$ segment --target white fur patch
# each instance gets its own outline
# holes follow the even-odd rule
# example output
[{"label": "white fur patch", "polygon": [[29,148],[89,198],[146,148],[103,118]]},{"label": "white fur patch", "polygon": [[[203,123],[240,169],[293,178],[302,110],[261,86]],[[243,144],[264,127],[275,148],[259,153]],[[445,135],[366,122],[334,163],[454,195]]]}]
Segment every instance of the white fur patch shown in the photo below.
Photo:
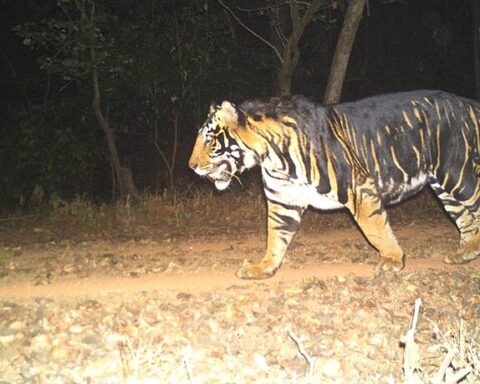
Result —
[{"label": "white fur patch", "polygon": [[[401,187],[402,190],[399,196],[394,200],[388,202],[388,204],[395,204],[402,201],[405,198],[421,190],[425,186],[427,179],[427,174],[421,173],[417,177],[413,177],[409,183],[405,182]],[[393,181],[392,184],[393,186]]]},{"label": "white fur patch", "polygon": [[304,184],[289,180],[283,180],[272,178],[263,171],[263,175],[269,188],[275,191],[272,192],[265,190],[266,195],[269,199],[280,202],[284,204],[304,207],[311,206],[318,209],[325,210],[344,208],[344,205],[338,201],[337,197],[333,193],[323,194],[319,193],[314,185]]}]

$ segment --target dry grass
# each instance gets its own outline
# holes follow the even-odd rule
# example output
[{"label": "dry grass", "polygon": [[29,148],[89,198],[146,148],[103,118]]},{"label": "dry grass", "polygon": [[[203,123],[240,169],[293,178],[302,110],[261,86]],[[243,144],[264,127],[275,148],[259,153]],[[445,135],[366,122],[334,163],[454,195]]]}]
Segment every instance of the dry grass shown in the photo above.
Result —
[{"label": "dry grass", "polygon": [[401,342],[404,346],[403,364],[405,377],[405,384],[454,384],[458,383],[469,384],[480,383],[480,359],[478,353],[479,349],[479,345],[469,334],[463,321],[460,321],[457,328],[448,330],[444,334],[439,330],[437,326],[434,326],[433,333],[438,344],[429,347],[431,351],[437,352],[441,363],[436,367],[428,366],[422,367],[421,351],[420,346],[415,340],[415,335],[421,304],[421,299],[416,299],[415,306],[411,327],[408,331],[405,337]]},{"label": "dry grass", "polygon": [[[207,235],[234,232],[257,232],[265,230],[266,218],[266,207],[265,200],[261,187],[257,182],[244,187],[236,187],[220,194],[210,185],[180,190],[175,193],[166,192],[160,195],[145,194],[140,202],[127,201],[108,204],[95,204],[83,196],[67,201],[56,197],[34,209],[0,218],[0,244],[4,245],[51,241],[82,241],[102,238],[107,239],[144,238],[187,237],[200,233]],[[425,225],[436,222],[444,213],[430,193],[426,192],[404,203],[388,209],[390,220],[395,224],[409,225],[416,223]],[[339,229],[348,228],[355,224],[347,211],[321,212],[309,209],[304,215],[301,228],[305,230]]]},{"label": "dry grass", "polygon": [[[403,365],[405,384],[474,384],[480,382],[480,359],[478,353],[479,345],[469,334],[463,322],[459,322],[458,327],[442,333],[435,326],[433,332],[436,336],[434,345],[420,346],[415,339],[415,334],[422,303],[420,298],[416,300],[411,327],[400,343],[404,346]],[[125,382],[132,384],[157,383],[157,378],[162,352],[162,344],[156,345],[152,343],[134,345],[129,337],[124,337],[119,344]],[[317,362],[316,357],[309,354],[302,342],[302,337],[296,335],[288,326],[285,335],[285,342],[292,341],[298,350],[298,355],[305,360],[306,365],[305,376],[293,378],[290,383],[316,384],[321,376],[318,372],[323,369]],[[176,368],[172,370],[171,379],[191,383],[196,383],[195,371],[192,367],[192,348],[191,344],[186,344],[178,354]],[[423,361],[421,355],[424,348],[438,353],[438,357],[433,363],[430,359]],[[252,366],[252,370],[259,369]],[[332,376],[332,382],[336,382]],[[441,363],[436,365],[437,360]],[[227,382],[227,378],[223,378]]]}]

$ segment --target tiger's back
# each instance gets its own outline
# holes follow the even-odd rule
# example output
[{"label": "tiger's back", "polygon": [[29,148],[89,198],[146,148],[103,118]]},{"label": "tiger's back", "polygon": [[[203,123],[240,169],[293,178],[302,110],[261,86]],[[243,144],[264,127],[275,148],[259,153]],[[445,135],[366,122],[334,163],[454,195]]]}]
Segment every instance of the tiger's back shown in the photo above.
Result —
[{"label": "tiger's back", "polygon": [[454,189],[455,174],[468,173],[474,169],[466,169],[478,163],[478,122],[480,114],[480,105],[476,102],[447,93],[438,91],[423,91],[386,95],[364,99],[355,103],[347,103],[332,107],[332,113],[343,117],[340,124],[331,123],[348,141],[369,174],[375,179],[377,189],[386,203],[398,202],[416,192],[424,186],[426,182],[440,179],[442,183],[449,174],[445,188]]}]

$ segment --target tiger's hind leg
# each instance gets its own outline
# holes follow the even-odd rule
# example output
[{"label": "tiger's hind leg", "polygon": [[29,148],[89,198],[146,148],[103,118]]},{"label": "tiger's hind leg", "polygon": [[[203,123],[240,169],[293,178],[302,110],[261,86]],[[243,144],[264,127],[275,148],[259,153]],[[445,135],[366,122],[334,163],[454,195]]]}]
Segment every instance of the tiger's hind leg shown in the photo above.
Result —
[{"label": "tiger's hind leg", "polygon": [[472,171],[463,181],[463,186],[456,188],[459,192],[448,192],[445,187],[436,182],[430,183],[433,190],[442,203],[446,211],[450,217],[455,223],[460,233],[460,242],[458,250],[454,255],[447,255],[444,259],[445,262],[451,264],[459,264],[466,263],[474,259],[480,255],[480,185],[478,177]]},{"label": "tiger's hind leg", "polygon": [[346,205],[354,217],[368,241],[377,249],[380,255],[381,259],[376,268],[376,271],[389,271],[398,272],[404,268],[405,259],[403,251],[397,241],[388,221],[387,213],[379,196],[372,180],[368,179],[365,183],[356,187],[354,191],[350,194],[349,199]]}]

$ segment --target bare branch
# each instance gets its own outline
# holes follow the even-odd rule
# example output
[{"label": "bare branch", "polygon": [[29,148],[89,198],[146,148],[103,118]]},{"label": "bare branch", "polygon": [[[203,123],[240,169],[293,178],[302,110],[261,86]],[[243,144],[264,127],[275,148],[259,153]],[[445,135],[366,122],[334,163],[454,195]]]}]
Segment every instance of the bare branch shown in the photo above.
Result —
[{"label": "bare branch", "polygon": [[279,4],[264,6],[266,7],[261,7],[249,9],[243,8],[239,6],[236,6],[236,10],[237,9],[244,12],[250,13],[262,11],[271,9],[272,8],[278,8],[283,6],[287,6],[293,4],[301,5],[306,6],[306,7],[310,5],[310,2],[306,1],[286,1]]},{"label": "bare branch", "polygon": [[231,14],[232,17],[246,30],[254,36],[272,49],[281,63],[284,61],[282,56],[276,46],[270,42],[256,32],[241,21],[241,20],[233,11],[233,10],[224,3],[223,0],[217,0],[220,5]]},{"label": "bare branch", "polygon": [[281,12],[283,12],[278,7],[285,4],[278,4],[278,1],[277,4],[272,5],[270,9],[269,8],[270,17],[272,21],[271,25],[272,25],[275,32],[278,37],[281,44],[284,49],[287,46],[288,40],[284,34],[282,26],[283,24],[280,19]]},{"label": "bare branch", "polygon": [[285,47],[287,42],[287,39],[283,33],[283,32],[279,26],[279,24],[280,23],[277,22],[273,23],[273,26],[275,30],[283,47]]},{"label": "bare branch", "polygon": [[300,20],[299,20],[297,25],[294,25],[294,29],[292,32],[292,37],[296,37],[300,38],[303,33],[305,28],[310,22],[313,18],[315,14],[320,8],[323,3],[323,0],[313,0],[307,8],[304,13]]},{"label": "bare branch", "polygon": [[170,176],[171,170],[171,166],[167,158],[165,153],[160,147],[158,143],[158,121],[159,120],[155,119],[154,132],[154,144],[156,149],[163,161]]}]

